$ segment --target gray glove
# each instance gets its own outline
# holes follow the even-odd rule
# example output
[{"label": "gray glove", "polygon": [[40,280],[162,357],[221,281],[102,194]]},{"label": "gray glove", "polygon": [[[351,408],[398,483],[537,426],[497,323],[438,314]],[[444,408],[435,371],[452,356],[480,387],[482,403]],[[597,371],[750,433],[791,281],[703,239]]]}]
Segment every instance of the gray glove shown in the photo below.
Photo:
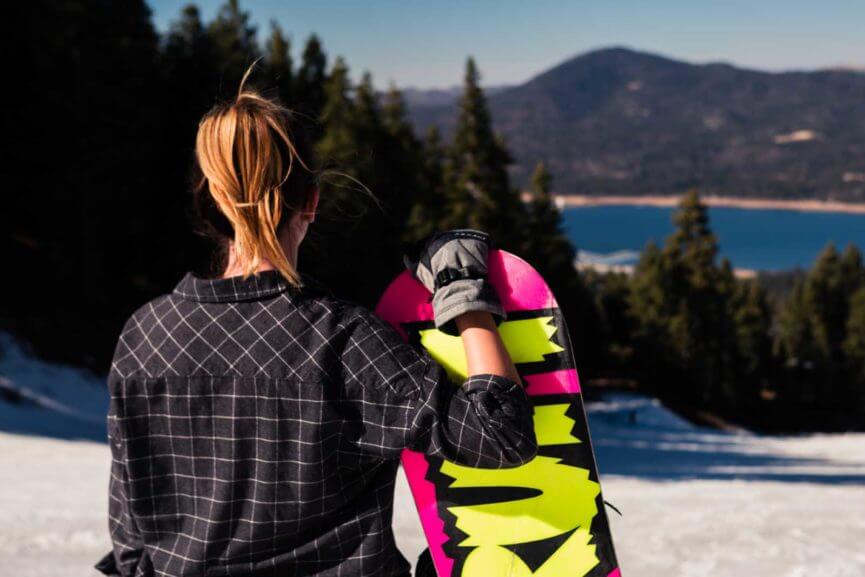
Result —
[{"label": "gray glove", "polygon": [[436,327],[448,334],[457,335],[458,331],[453,319],[463,313],[471,311],[489,311],[499,323],[506,316],[496,293],[487,281],[487,258],[490,246],[490,237],[485,232],[469,229],[458,229],[432,235],[423,246],[416,261],[405,258],[406,266],[433,295],[432,302]]}]

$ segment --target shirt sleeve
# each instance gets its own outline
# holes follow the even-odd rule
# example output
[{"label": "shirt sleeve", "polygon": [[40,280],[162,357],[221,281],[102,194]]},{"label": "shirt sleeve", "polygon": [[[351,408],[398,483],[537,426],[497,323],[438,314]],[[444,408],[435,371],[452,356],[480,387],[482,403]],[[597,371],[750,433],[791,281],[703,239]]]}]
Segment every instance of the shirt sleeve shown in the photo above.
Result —
[{"label": "shirt sleeve", "polygon": [[107,575],[118,575],[122,577],[131,577],[135,574],[143,558],[144,546],[129,507],[127,487],[128,480],[123,442],[116,420],[115,404],[112,399],[108,417],[108,438],[111,451],[111,469],[109,483],[109,530],[114,549],[98,563],[96,568]]},{"label": "shirt sleeve", "polygon": [[350,321],[351,335],[343,354],[344,377],[359,404],[365,432],[358,441],[361,450],[386,458],[398,458],[400,452],[406,448],[443,458],[462,465],[485,468],[501,468],[518,466],[532,459],[538,450],[533,423],[533,409],[523,387],[508,378],[490,374],[473,375],[460,385],[450,381],[444,369],[423,350],[418,350],[406,343],[392,327],[370,312],[356,316]]}]

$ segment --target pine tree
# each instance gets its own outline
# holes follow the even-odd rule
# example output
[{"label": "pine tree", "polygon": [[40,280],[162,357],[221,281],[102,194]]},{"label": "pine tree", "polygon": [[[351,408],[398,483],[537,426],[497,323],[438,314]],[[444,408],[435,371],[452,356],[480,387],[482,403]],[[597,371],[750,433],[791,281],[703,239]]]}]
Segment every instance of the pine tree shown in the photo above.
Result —
[{"label": "pine tree", "polygon": [[327,58],[323,50],[322,45],[317,36],[312,34],[307,41],[302,56],[296,79],[296,101],[299,110],[313,118],[319,118],[322,114],[328,97],[326,93],[327,71]]},{"label": "pine tree", "polygon": [[[340,295],[372,306],[388,281],[402,268],[399,247],[403,222],[390,214],[392,190],[387,188],[381,178],[385,169],[377,167],[377,149],[386,147],[380,112],[371,79],[367,74],[356,89],[351,85],[348,69],[344,61],[338,57],[326,84],[326,99],[322,114],[323,135],[317,146],[319,158],[329,170],[320,184],[321,194],[320,213],[313,242],[306,248],[310,258],[303,257],[316,277],[332,287],[341,289]],[[350,282],[346,282],[347,271],[351,271]]]},{"label": "pine tree", "polygon": [[[356,141],[360,147],[357,177],[374,192],[376,202],[364,224],[370,227],[370,234],[377,236],[383,254],[399,254],[403,230],[410,206],[417,176],[417,163],[414,139],[412,133],[398,135],[390,131],[406,130],[405,119],[398,116],[402,112],[394,109],[394,102],[382,108],[370,74],[365,72],[355,94],[355,111],[352,123]],[[400,142],[398,136],[408,137],[407,142]],[[398,93],[390,98],[399,98]]]},{"label": "pine tree", "polygon": [[[14,87],[15,106],[4,106],[4,173],[11,184],[0,213],[0,248],[7,266],[27,282],[7,282],[2,294],[9,316],[3,327],[35,345],[37,353],[54,359],[88,365],[100,372],[107,366],[118,333],[128,313],[151,295],[152,287],[169,288],[165,278],[174,274],[170,264],[160,269],[153,231],[160,228],[163,212],[150,202],[156,192],[171,186],[162,169],[161,151],[164,141],[160,102],[159,41],[145,0],[98,2],[79,0],[48,2],[38,1],[13,4],[6,20],[14,55],[7,51],[7,79]],[[76,280],[63,283],[63,299],[56,299],[57,278]],[[59,153],[41,153],[51,141],[59,144]],[[57,339],[56,335],[75,335],[70,339]]]},{"label": "pine tree", "polygon": [[809,369],[813,367],[818,356],[812,330],[812,314],[805,295],[804,280],[797,278],[790,294],[785,301],[780,318],[780,331],[778,343],[779,354],[784,357],[787,367]]},{"label": "pine tree", "polygon": [[350,298],[358,296],[343,280],[347,271],[357,271],[357,275],[365,277],[367,273],[359,268],[359,262],[352,263],[359,245],[368,240],[353,235],[353,229],[365,211],[364,189],[357,185],[356,145],[352,122],[355,114],[355,107],[351,97],[353,88],[349,78],[349,71],[343,59],[337,58],[325,85],[326,100],[321,114],[322,135],[316,146],[316,154],[323,171],[319,187],[320,193],[319,213],[314,226],[309,231],[309,240],[301,245],[300,261],[306,272],[331,287],[343,297]]},{"label": "pine tree", "polygon": [[685,373],[692,382],[693,391],[685,391],[704,406],[717,402],[724,386],[725,344],[729,339],[726,314],[729,309],[719,288],[723,280],[730,285],[729,270],[726,278],[715,262],[717,254],[717,242],[709,227],[708,212],[693,189],[684,196],[674,217],[675,231],[668,241],[664,251],[671,270],[673,297],[677,303],[676,311],[671,319],[671,344]]},{"label": "pine tree", "polygon": [[735,281],[731,265],[725,261],[720,267],[715,263],[718,251],[716,239],[709,226],[708,212],[695,190],[686,194],[674,216],[675,231],[668,239],[663,251],[650,246],[637,269],[634,280],[633,309],[638,321],[638,336],[653,357],[647,361],[655,370],[656,377],[664,378],[675,400],[705,407],[725,407],[736,403],[736,380],[737,353],[732,301],[735,295]]},{"label": "pine tree", "polygon": [[450,196],[449,210],[452,216],[447,224],[454,227],[468,226],[489,232],[500,246],[517,251],[522,243],[523,208],[517,193],[510,185],[507,169],[512,160],[503,145],[493,132],[492,123],[485,96],[479,84],[480,76],[473,59],[467,61],[464,83],[464,91],[460,101],[458,120],[451,153],[455,180]]},{"label": "pine tree", "polygon": [[168,139],[173,142],[178,135],[183,147],[188,147],[195,132],[198,119],[215,103],[220,81],[216,48],[208,31],[201,19],[199,9],[194,5],[188,5],[182,10],[178,19],[171,24],[164,42],[161,62],[165,80],[171,89],[166,96],[168,100],[164,106],[172,115],[172,123],[183,124],[176,129],[181,133]]},{"label": "pine tree", "polygon": [[622,378],[629,377],[634,370],[635,358],[634,336],[636,331],[635,320],[629,308],[631,296],[631,277],[627,274],[611,272],[600,273],[589,270],[581,273],[585,283],[595,300],[598,320],[596,326],[587,329],[594,332],[593,339],[599,343],[600,357],[594,361],[599,370],[611,371],[613,375]]},{"label": "pine tree", "polygon": [[279,24],[274,20],[271,24],[271,34],[266,44],[265,51],[265,60],[266,72],[271,84],[276,87],[279,98],[286,106],[293,106],[293,65],[291,57],[291,47],[289,39],[285,36]]},{"label": "pine tree", "polygon": [[[140,198],[161,198],[167,188],[159,163],[164,135],[158,106],[160,77],[158,37],[150,21],[150,10],[142,0],[102,3],[83,16],[88,21],[83,48],[74,51],[80,67],[71,86],[81,87],[66,95],[77,100],[72,113],[81,132],[80,149],[74,139],[67,143],[68,161],[73,177],[81,180],[68,189],[62,182],[52,181],[52,187],[62,196],[74,199],[75,207],[70,213],[63,209],[65,201],[56,204],[44,196],[43,200],[53,207],[55,216],[65,222],[52,234],[60,234],[64,244],[71,243],[84,255],[80,275],[99,286],[109,274],[118,282],[135,282],[137,288],[161,282],[174,272],[171,261],[160,267],[159,259],[164,256],[150,240],[164,218],[159,204],[139,203]],[[68,237],[63,232],[71,226],[74,230]],[[113,79],[107,87],[103,76]],[[74,135],[57,127],[58,133]],[[80,233],[84,237],[78,242],[74,241]],[[84,171],[77,164],[89,166]]]},{"label": "pine tree", "polygon": [[846,325],[846,336],[843,346],[847,361],[848,391],[845,397],[849,400],[848,407],[853,415],[859,419],[865,418],[865,287],[860,287],[851,297],[849,316]]},{"label": "pine tree", "polygon": [[797,278],[792,290],[784,303],[781,313],[779,335],[777,345],[778,355],[784,362],[783,380],[778,383],[780,401],[793,414],[798,407],[812,407],[817,399],[817,382],[820,380],[816,371],[820,366],[820,354],[815,343],[811,307],[805,293],[805,280]]},{"label": "pine tree", "polygon": [[366,186],[372,190],[375,202],[370,202],[362,219],[358,222],[357,233],[368,240],[368,249],[373,256],[367,256],[367,268],[371,275],[368,291],[370,298],[376,298],[385,287],[386,283],[402,269],[401,255],[403,232],[412,197],[416,175],[413,168],[415,161],[410,150],[403,150],[401,144],[389,130],[389,126],[395,129],[405,120],[394,116],[400,112],[393,110],[394,103],[390,103],[391,110],[382,110],[371,76],[367,71],[363,76],[355,94],[355,109],[353,128],[357,144],[362,147],[360,152],[358,178]]},{"label": "pine tree", "polygon": [[402,94],[395,86],[391,86],[384,98],[384,102],[382,108],[382,115],[384,126],[389,135],[402,143],[403,147],[408,149],[417,147],[418,143],[411,124],[408,120],[408,116],[406,104]]},{"label": "pine tree", "polygon": [[[316,147],[320,161],[326,166],[338,166],[340,171],[357,178],[354,160],[356,150],[352,124],[356,108],[351,98],[352,87],[347,66],[342,58],[337,59],[324,87],[325,103],[321,110],[321,122],[323,129],[323,136]],[[301,80],[303,76],[298,74],[299,86],[307,86]]]},{"label": "pine tree", "polygon": [[685,266],[689,283],[697,289],[705,288],[715,280],[717,250],[717,240],[709,227],[708,209],[702,203],[696,190],[691,190],[683,198],[673,218],[675,231],[668,241],[664,252]]},{"label": "pine tree", "polygon": [[171,88],[161,93],[162,129],[166,142],[160,149],[162,157],[160,164],[165,170],[167,185],[152,192],[154,200],[162,206],[161,234],[152,241],[162,253],[160,265],[178,275],[191,268],[202,273],[210,272],[212,248],[204,238],[192,232],[188,216],[191,197],[186,186],[189,179],[190,165],[198,123],[203,114],[216,103],[220,82],[220,75],[215,47],[195,5],[189,5],[182,10],[178,20],[172,23],[164,43],[162,63],[164,81]]},{"label": "pine tree", "polygon": [[355,167],[357,177],[377,191],[376,195],[381,201],[381,195],[378,184],[378,177],[383,176],[377,165],[377,161],[383,146],[383,125],[378,101],[370,72],[365,72],[354,92],[354,114],[350,121],[350,125],[356,145]]},{"label": "pine tree", "polygon": [[526,258],[542,271],[543,276],[550,282],[557,276],[569,279],[574,271],[576,256],[574,248],[563,229],[561,214],[555,204],[551,193],[552,177],[543,163],[538,163],[532,176],[530,194],[530,200],[526,209],[525,242],[523,252]]},{"label": "pine tree", "polygon": [[784,329],[794,334],[805,331],[811,342],[797,342],[798,349],[791,347],[793,353],[796,357],[809,356],[812,363],[808,372],[797,371],[793,375],[806,400],[813,399],[819,407],[828,413],[845,413],[854,396],[851,391],[851,369],[855,373],[855,354],[851,363],[852,344],[857,337],[848,338],[847,330],[854,318],[851,312],[851,297],[862,285],[861,256],[856,248],[848,248],[841,256],[831,243],[824,249],[807,275],[802,288],[801,305],[804,311],[804,319],[798,319],[806,328],[790,326],[789,319]]},{"label": "pine tree", "polygon": [[847,323],[847,333],[844,344],[844,349],[856,370],[855,376],[865,382],[865,286],[856,291],[851,298],[850,314]]},{"label": "pine tree", "polygon": [[851,244],[847,246],[841,255],[840,260],[842,281],[845,292],[850,295],[860,288],[865,280],[865,269],[863,269],[863,258],[861,253],[857,247]]},{"label": "pine tree", "polygon": [[738,370],[737,392],[740,400],[753,406],[758,402],[760,392],[770,376],[772,361],[772,345],[770,335],[771,321],[771,311],[766,292],[756,280],[737,284],[733,316],[735,324]]},{"label": "pine tree", "polygon": [[416,137],[408,117],[407,108],[401,92],[392,86],[384,96],[381,112],[381,117],[383,130],[381,152],[378,157],[382,166],[383,185],[390,189],[387,193],[391,217],[401,224],[400,235],[404,240],[407,236],[407,222],[418,197],[427,195],[425,188],[428,184],[424,172],[423,147]]},{"label": "pine tree", "polygon": [[208,32],[215,51],[221,78],[221,85],[223,96],[234,96],[241,80],[248,67],[259,58],[259,50],[256,38],[257,32],[256,27],[250,23],[250,14],[240,8],[239,0],[226,0],[219,10],[215,18],[208,27]]},{"label": "pine tree", "polygon": [[575,266],[576,254],[573,246],[563,229],[562,217],[552,197],[552,177],[543,163],[539,163],[534,171],[531,188],[531,199],[525,212],[524,241],[520,254],[540,272],[553,291],[568,325],[576,359],[585,376],[593,373],[601,353],[600,341],[595,333],[599,323],[598,313],[593,296],[583,281]]},{"label": "pine tree", "polygon": [[855,247],[848,247],[841,256],[831,243],[821,253],[802,283],[798,284],[787,302],[782,316],[780,344],[790,366],[797,367],[806,366],[816,374],[810,380],[826,382],[818,387],[826,403],[834,396],[830,383],[837,381],[845,364],[845,355],[849,354],[847,347],[847,327],[851,314],[851,297],[863,284],[862,256]]},{"label": "pine tree", "polygon": [[[165,95],[167,102],[163,105],[172,117],[166,128],[177,131],[168,138],[171,143],[179,144],[182,149],[189,150],[200,118],[215,102],[220,80],[215,47],[208,31],[202,22],[198,8],[192,4],[183,9],[178,20],[172,23],[164,43],[162,58],[163,72],[166,82],[172,89]],[[182,157],[185,166],[189,155],[184,153]],[[178,150],[172,149],[171,154],[177,154]]]},{"label": "pine tree", "polygon": [[412,244],[420,242],[435,232],[446,229],[447,202],[447,185],[446,150],[442,144],[440,134],[436,126],[431,126],[428,130],[420,155],[421,163],[419,175],[421,181],[414,197],[404,236],[407,243]]},{"label": "pine tree", "polygon": [[172,81],[177,81],[181,79],[181,74],[200,74],[202,68],[205,70],[213,68],[216,55],[206,29],[202,21],[198,7],[194,5],[188,5],[182,10],[178,19],[171,24],[165,41],[163,56],[163,62]]},{"label": "pine tree", "polygon": [[653,242],[649,242],[644,249],[634,271],[628,296],[629,310],[634,319],[634,331],[633,336],[636,365],[641,376],[641,385],[663,395],[677,394],[681,384],[677,372],[677,366],[670,348],[670,321],[678,305],[672,297],[670,271],[662,249]]},{"label": "pine tree", "polygon": [[816,361],[826,370],[835,371],[843,360],[841,348],[845,335],[849,304],[848,280],[845,276],[845,267],[834,245],[830,244],[821,253],[806,278],[804,289],[804,294],[809,312],[816,349],[819,355]]}]

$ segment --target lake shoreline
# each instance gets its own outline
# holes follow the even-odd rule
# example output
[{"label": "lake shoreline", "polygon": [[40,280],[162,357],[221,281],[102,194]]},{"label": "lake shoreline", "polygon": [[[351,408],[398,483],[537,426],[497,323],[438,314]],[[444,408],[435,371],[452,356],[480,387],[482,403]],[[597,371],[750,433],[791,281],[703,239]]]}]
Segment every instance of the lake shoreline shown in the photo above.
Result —
[{"label": "lake shoreline", "polygon": [[[593,271],[602,274],[622,274],[628,276],[633,275],[635,267],[633,264],[613,264],[599,263],[587,261],[582,261],[578,260],[575,264],[575,268],[580,272]],[[774,272],[772,271],[761,271],[756,269],[746,268],[734,268],[733,273],[735,277],[741,280],[748,280],[757,278],[763,272]]]},{"label": "lake shoreline", "polygon": [[[828,200],[826,201],[814,199],[802,200],[728,197],[722,196],[701,196],[702,203],[712,207],[737,208],[747,210],[787,210],[803,212],[823,212],[853,214],[865,214],[865,203],[854,203]],[[681,195],[652,195],[646,196],[602,195],[596,196],[586,195],[556,194],[557,203],[563,208],[573,208],[607,206],[638,206],[668,208],[676,206],[682,197]]]}]

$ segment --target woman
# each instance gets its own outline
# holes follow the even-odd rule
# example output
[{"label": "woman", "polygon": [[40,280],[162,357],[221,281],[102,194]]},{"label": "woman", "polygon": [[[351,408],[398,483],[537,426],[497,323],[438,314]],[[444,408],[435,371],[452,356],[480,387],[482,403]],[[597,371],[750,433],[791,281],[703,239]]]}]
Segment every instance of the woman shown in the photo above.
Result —
[{"label": "woman", "polygon": [[443,369],[426,355],[405,344],[394,330],[364,308],[333,297],[297,270],[298,248],[315,216],[319,197],[310,143],[291,111],[243,87],[235,101],[214,107],[200,122],[195,155],[203,178],[196,190],[198,211],[225,248],[224,269],[215,279],[187,274],[172,292],[143,305],[126,323],[118,342],[109,378],[111,400],[108,421],[112,457],[109,522],[114,549],[96,566],[104,573],[126,576],[409,575],[409,565],[395,547],[391,524],[394,483],[401,451],[408,447],[470,466],[505,467],[521,465],[537,451],[529,403],[495,326],[504,312],[485,279],[488,238],[478,231],[452,231],[430,239],[413,270],[432,292],[436,326],[462,335],[470,376],[460,387],[448,381]]}]

